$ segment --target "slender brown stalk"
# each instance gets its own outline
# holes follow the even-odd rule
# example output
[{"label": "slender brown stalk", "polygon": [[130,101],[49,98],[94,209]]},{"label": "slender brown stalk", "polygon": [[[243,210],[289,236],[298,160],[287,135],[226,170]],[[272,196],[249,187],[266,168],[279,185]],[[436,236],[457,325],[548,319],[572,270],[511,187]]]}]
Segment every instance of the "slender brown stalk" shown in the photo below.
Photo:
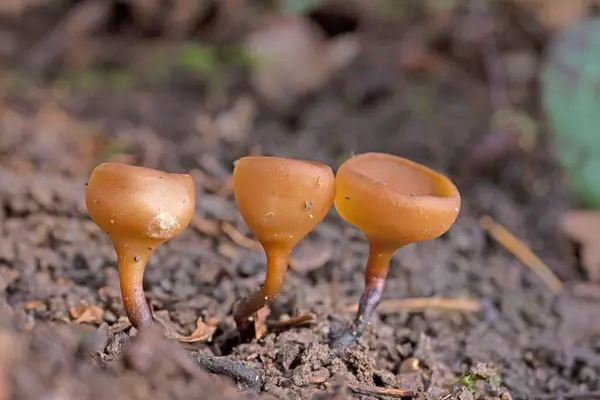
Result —
[{"label": "slender brown stalk", "polygon": [[391,259],[396,250],[391,248],[379,245],[371,241],[369,249],[369,257],[367,263],[365,277],[365,288],[361,297],[356,315],[352,324],[346,329],[336,335],[331,342],[330,347],[341,352],[347,347],[353,344],[358,337],[362,336],[371,319],[373,313],[381,299]]},{"label": "slender brown stalk", "polygon": [[281,291],[284,285],[288,264],[290,251],[278,249],[273,250],[265,248],[267,256],[266,278],[263,286],[253,294],[238,301],[234,307],[234,318],[239,332],[243,340],[247,339],[253,335],[253,318],[257,311],[266,306],[274,301]]},{"label": "slender brown stalk", "polygon": [[121,293],[125,311],[129,320],[136,329],[146,328],[152,325],[153,321],[152,315],[144,293],[143,284],[143,278],[145,269],[147,262],[147,257],[136,255],[121,255],[118,261]]}]

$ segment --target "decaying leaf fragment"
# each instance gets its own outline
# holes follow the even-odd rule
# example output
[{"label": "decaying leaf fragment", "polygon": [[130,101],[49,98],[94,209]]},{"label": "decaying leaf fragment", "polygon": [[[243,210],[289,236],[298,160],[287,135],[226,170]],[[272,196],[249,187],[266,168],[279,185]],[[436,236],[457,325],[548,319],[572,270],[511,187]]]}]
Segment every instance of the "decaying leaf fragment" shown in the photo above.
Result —
[{"label": "decaying leaf fragment", "polygon": [[168,311],[164,310],[160,311],[156,311],[153,316],[155,320],[159,322],[165,329],[164,333],[167,338],[187,343],[191,343],[209,341],[212,337],[216,330],[216,326],[212,324],[207,324],[199,317],[196,324],[196,329],[188,336],[183,335],[178,332],[177,328],[169,318]]},{"label": "decaying leaf fragment", "polygon": [[600,213],[594,211],[578,210],[567,213],[563,218],[561,222],[563,232],[572,240],[581,246],[580,254],[583,267],[586,269],[590,280],[600,282]]}]

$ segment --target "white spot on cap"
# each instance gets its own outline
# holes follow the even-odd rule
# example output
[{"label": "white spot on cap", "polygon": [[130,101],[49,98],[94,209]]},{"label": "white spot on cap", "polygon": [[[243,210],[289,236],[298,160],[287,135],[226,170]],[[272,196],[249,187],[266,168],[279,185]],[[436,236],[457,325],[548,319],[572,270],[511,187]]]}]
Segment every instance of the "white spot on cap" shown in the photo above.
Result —
[{"label": "white spot on cap", "polygon": [[147,232],[147,236],[154,239],[167,239],[171,238],[174,234],[180,227],[179,223],[175,217],[171,214],[167,212],[162,212],[157,215],[150,221]]}]

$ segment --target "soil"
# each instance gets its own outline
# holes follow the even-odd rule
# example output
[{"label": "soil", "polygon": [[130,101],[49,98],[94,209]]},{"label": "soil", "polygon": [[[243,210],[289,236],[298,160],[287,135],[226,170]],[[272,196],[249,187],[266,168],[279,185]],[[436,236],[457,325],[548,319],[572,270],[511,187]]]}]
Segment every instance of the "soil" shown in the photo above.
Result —
[{"label": "soil", "polygon": [[[485,146],[492,109],[480,49],[472,39],[448,44],[455,32],[444,30],[428,50],[439,57],[437,67],[414,72],[402,66],[401,50],[410,38],[437,28],[431,17],[416,14],[400,23],[362,24],[360,29],[347,22],[367,16],[329,12],[313,18],[332,33],[337,28],[359,33],[365,44],[356,59],[284,115],[262,103],[249,86],[245,72],[225,64],[216,85],[206,74],[182,71],[161,82],[125,82],[125,88],[105,84],[106,76],[82,89],[71,71],[82,69],[67,53],[48,49],[48,34],[63,30],[64,17],[83,2],[62,1],[24,11],[28,18],[2,25],[6,60],[0,115],[0,399],[137,399],[222,398],[349,399],[398,398],[402,388],[414,399],[543,398],[549,394],[600,392],[600,290],[587,278],[558,224],[563,213],[577,206],[568,193],[551,154],[537,103],[534,77],[509,80],[505,88],[512,102],[535,116],[541,131],[534,148],[526,151],[501,143]],[[250,233],[237,212],[229,183],[234,160],[249,153],[308,159],[337,167],[349,153],[383,151],[415,159],[449,175],[456,183],[464,201],[454,228],[439,239],[402,248],[394,257],[383,296],[384,300],[418,297],[474,298],[484,304],[479,312],[393,310],[375,314],[368,332],[341,358],[334,357],[327,344],[330,332],[346,325],[353,317],[347,308],[359,300],[368,248],[361,235],[334,212],[296,248],[283,293],[270,308],[269,321],[315,313],[314,324],[273,331],[250,343],[231,346],[226,337],[233,328],[232,304],[264,281],[264,255],[253,246]],[[116,259],[108,238],[90,221],[83,202],[87,177],[95,164],[108,159],[193,175],[197,188],[196,219],[186,231],[160,248],[148,263],[144,284],[147,297],[162,324],[139,334],[126,321],[120,297]],[[90,29],[94,43],[120,43],[121,64],[127,66],[142,44],[158,42],[170,32],[162,26],[147,27],[122,2],[108,2],[107,17]],[[525,242],[564,281],[565,291],[555,295],[539,278],[483,231],[478,218],[488,214]],[[186,352],[191,350],[241,361],[260,376],[260,391],[247,390],[225,378],[202,371]],[[538,61],[539,38],[511,23],[512,13],[493,12],[501,57],[521,52]],[[247,26],[226,29],[213,17],[180,36],[224,44]],[[211,342],[179,343],[160,334],[162,325],[173,334],[191,335],[199,318],[216,329]],[[207,128],[206,122],[226,112],[238,119],[238,135],[226,136]],[[257,105],[256,115],[250,119],[235,110],[240,98]],[[103,72],[94,52],[84,71]],[[33,57],[39,62],[29,63],[32,52],[48,50],[53,55]],[[462,24],[465,17],[457,13],[451,21]],[[500,154],[500,162],[482,164]]]}]

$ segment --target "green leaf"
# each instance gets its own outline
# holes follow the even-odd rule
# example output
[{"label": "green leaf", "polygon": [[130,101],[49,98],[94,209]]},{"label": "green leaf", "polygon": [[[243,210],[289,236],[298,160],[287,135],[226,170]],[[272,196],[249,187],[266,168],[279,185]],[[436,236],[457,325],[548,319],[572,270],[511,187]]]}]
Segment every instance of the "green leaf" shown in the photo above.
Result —
[{"label": "green leaf", "polygon": [[553,135],[553,150],[564,170],[564,175],[568,183],[584,206],[600,210],[600,53],[600,18],[591,18],[567,29],[556,36],[550,44],[548,52],[543,62],[540,83],[540,93],[542,105]]},{"label": "green leaf", "polygon": [[489,383],[491,387],[492,390],[496,392],[500,389],[501,383],[501,379],[499,376],[495,375],[489,378]]},{"label": "green leaf", "polygon": [[219,63],[216,51],[210,47],[197,44],[190,44],[184,48],[180,56],[180,63],[182,66],[191,70],[209,73],[215,72],[218,68]]},{"label": "green leaf", "polygon": [[469,391],[473,393],[475,392],[474,385],[476,379],[475,379],[470,375],[468,375],[462,378],[462,382]]}]

